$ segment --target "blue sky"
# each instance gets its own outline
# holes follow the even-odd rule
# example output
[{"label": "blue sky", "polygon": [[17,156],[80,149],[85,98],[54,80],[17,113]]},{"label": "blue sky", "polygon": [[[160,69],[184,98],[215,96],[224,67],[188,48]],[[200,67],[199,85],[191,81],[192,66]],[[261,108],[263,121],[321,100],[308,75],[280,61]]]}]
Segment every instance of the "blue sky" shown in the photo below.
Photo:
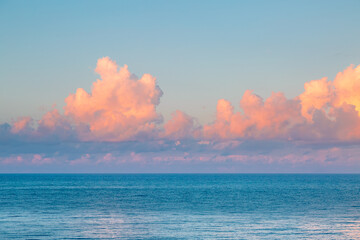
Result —
[{"label": "blue sky", "polygon": [[176,108],[198,118],[201,123],[208,123],[213,118],[217,100],[224,97],[237,106],[245,89],[251,89],[265,98],[273,91],[285,92],[288,97],[293,97],[302,92],[304,82],[326,76],[331,77],[351,64],[360,63],[359,1],[89,1],[0,1],[0,62],[1,68],[0,121],[10,121],[24,115],[30,115],[38,118],[55,104],[60,108],[64,106],[64,98],[80,87],[90,91],[91,83],[98,77],[93,70],[99,57],[109,56],[120,65],[128,64],[131,71],[138,75],[149,73],[156,77],[164,95],[158,108],[167,119]]}]

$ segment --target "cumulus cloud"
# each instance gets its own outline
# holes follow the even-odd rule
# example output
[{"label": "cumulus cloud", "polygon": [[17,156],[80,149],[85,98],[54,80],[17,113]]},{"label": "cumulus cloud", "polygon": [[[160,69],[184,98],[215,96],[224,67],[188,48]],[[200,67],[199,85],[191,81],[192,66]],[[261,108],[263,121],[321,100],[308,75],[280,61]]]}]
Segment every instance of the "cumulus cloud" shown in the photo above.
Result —
[{"label": "cumulus cloud", "polygon": [[93,83],[90,93],[81,88],[77,89],[75,93],[68,96],[65,100],[64,115],[55,109],[48,112],[38,122],[29,117],[20,118],[11,125],[10,132],[3,126],[1,131],[8,135],[21,136],[30,139],[56,140],[101,141],[123,141],[167,139],[176,140],[194,138],[201,140],[224,139],[273,139],[315,141],[353,141],[360,138],[360,77],[360,67],[351,66],[337,74],[333,82],[325,78],[310,81],[304,84],[304,92],[293,99],[287,99],[282,92],[274,92],[266,100],[249,90],[245,91],[239,103],[240,111],[235,112],[232,104],[223,98],[219,100],[216,109],[216,118],[213,123],[199,126],[194,118],[179,110],[174,112],[171,119],[162,126],[162,115],[155,110],[163,93],[157,84],[155,78],[149,74],[144,74],[140,79],[130,73],[127,66],[119,68],[117,64],[109,58],[105,57],[98,60],[95,71],[100,75],[100,79]]},{"label": "cumulus cloud", "polygon": [[32,118],[27,116],[28,117],[21,117],[16,121],[13,124],[11,130],[11,132],[16,134],[17,133],[26,132],[31,131]]},{"label": "cumulus cloud", "polygon": [[234,112],[233,106],[226,100],[222,99],[218,101],[216,116],[214,123],[204,126],[204,136],[209,139],[215,138],[226,139],[242,138],[261,139],[270,139],[332,141],[352,141],[360,138],[360,66],[356,67],[351,66],[342,72],[338,73],[333,82],[325,78],[311,81],[304,84],[304,92],[294,99],[287,99],[283,93],[274,93],[268,98],[264,100],[259,96],[249,90],[245,91],[240,103],[241,112]]},{"label": "cumulus cloud", "polygon": [[195,126],[195,119],[192,117],[181,111],[178,110],[172,114],[172,118],[164,125],[164,137],[172,139],[178,139],[194,137],[198,136],[200,134],[198,129]]},{"label": "cumulus cloud", "polygon": [[332,100],[332,105],[335,107],[340,107],[345,104],[353,105],[360,116],[360,93],[359,95],[360,89],[360,65],[354,68],[353,64],[342,72],[339,72],[332,83],[334,91],[334,96]]},{"label": "cumulus cloud", "polygon": [[40,120],[36,121],[28,116],[20,118],[10,125],[10,132],[3,123],[0,130],[8,135],[7,139],[20,137],[24,140],[37,141],[62,141],[66,140],[89,141],[125,141],[145,139],[156,139],[160,131],[159,127],[162,122],[162,115],[156,112],[156,108],[163,93],[157,84],[155,78],[149,74],[144,74],[140,79],[129,72],[127,65],[123,67],[119,68],[116,63],[109,58],[105,57],[98,60],[95,71],[100,75],[100,79],[93,83],[90,93],[81,88],[77,89],[75,93],[68,96],[65,100],[64,114],[61,114],[56,108],[46,113]]},{"label": "cumulus cloud", "polygon": [[127,65],[119,69],[116,63],[107,57],[98,60],[96,71],[102,78],[93,83],[91,93],[87,93],[83,88],[78,88],[75,94],[71,94],[65,99],[66,105],[64,108],[66,116],[70,117],[77,126],[81,126],[82,131],[79,132],[81,139],[86,140],[95,140],[118,141],[134,139],[140,134],[145,135],[155,130],[157,122],[161,121],[161,117],[156,111],[156,107],[159,103],[162,92],[156,83],[156,79],[149,74],[145,74],[139,79],[134,75],[129,72]]},{"label": "cumulus cloud", "polygon": [[[216,108],[216,118],[212,123],[200,126],[194,117],[178,110],[173,113],[169,121],[162,125],[162,115],[156,111],[163,93],[152,75],[146,74],[139,78],[129,72],[127,65],[120,67],[106,56],[98,60],[95,70],[101,77],[93,84],[90,93],[80,88],[66,98],[63,113],[55,108],[48,112],[38,121],[28,117],[22,117],[11,123],[0,124],[0,164],[9,168],[22,165],[36,169],[51,167],[52,171],[69,171],[76,169],[84,171],[101,169],[105,171],[137,169],[141,171],[183,171],[214,172],[229,169],[240,171],[251,171],[251,165],[260,169],[264,166],[285,166],[289,169],[303,165],[330,169],[342,166],[355,166],[360,167],[359,151],[357,147],[360,140],[360,66],[351,66],[338,74],[333,81],[323,78],[305,83],[303,93],[290,100],[282,92],[273,92],[270,97],[264,99],[250,90],[245,91],[239,102],[240,111],[236,111],[232,103],[225,99],[219,99]],[[279,170],[274,167],[271,171]]]},{"label": "cumulus cloud", "polygon": [[330,82],[325,78],[323,78],[319,80],[315,80],[305,83],[304,86],[305,91],[299,96],[299,99],[301,103],[301,112],[304,117],[309,121],[311,122],[315,110],[324,108],[330,102],[331,98],[331,91],[332,91]]},{"label": "cumulus cloud", "polygon": [[232,104],[224,99],[218,100],[216,119],[213,124],[204,126],[204,133],[205,137],[210,138],[218,137],[223,138],[253,138],[257,139],[280,138],[288,138],[287,133],[293,126],[303,121],[303,117],[301,115],[299,102],[295,100],[289,100],[285,98],[284,94],[280,93],[273,93],[269,98],[264,101],[261,97],[255,94],[248,89],[244,94],[240,102],[240,106],[243,111],[234,113]]}]

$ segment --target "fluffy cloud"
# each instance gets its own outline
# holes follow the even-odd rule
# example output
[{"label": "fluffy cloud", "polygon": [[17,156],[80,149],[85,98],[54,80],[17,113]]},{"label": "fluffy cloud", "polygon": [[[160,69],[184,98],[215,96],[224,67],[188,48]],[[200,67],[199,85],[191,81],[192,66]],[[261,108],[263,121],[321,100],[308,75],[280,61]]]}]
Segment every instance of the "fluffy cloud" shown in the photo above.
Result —
[{"label": "fluffy cloud", "polygon": [[76,139],[80,141],[125,141],[166,139],[177,140],[191,138],[207,140],[222,139],[272,139],[314,141],[353,141],[360,138],[360,67],[351,66],[337,74],[333,82],[325,78],[310,81],[304,84],[304,92],[293,99],[287,99],[283,93],[274,91],[268,99],[264,99],[249,90],[245,91],[239,103],[241,111],[235,112],[232,104],[224,99],[219,99],[216,110],[216,118],[213,123],[200,126],[196,123],[196,119],[179,110],[174,112],[171,119],[162,126],[162,115],[156,112],[162,93],[153,76],[145,73],[140,79],[130,73],[126,65],[120,69],[115,62],[106,57],[98,60],[95,71],[100,75],[100,79],[94,82],[90,94],[80,87],[75,94],[70,94],[65,100],[64,115],[55,109],[47,113],[37,122],[29,117],[20,118],[11,125],[11,131],[3,129],[8,135],[21,136],[30,139],[57,140]]},{"label": "fluffy cloud", "polygon": [[360,66],[356,67],[351,66],[342,72],[338,73],[334,81],[329,81],[325,78],[308,82],[304,84],[305,91],[300,95],[293,99],[286,99],[283,93],[274,93],[264,101],[261,97],[248,90],[244,94],[240,102],[240,107],[243,111],[234,113],[233,107],[230,102],[223,99],[218,101],[216,119],[214,123],[204,126],[204,136],[209,139],[217,138],[224,139],[244,138],[259,139],[281,139],[314,141],[352,141],[360,138]]},{"label": "fluffy cloud", "polygon": [[139,135],[145,135],[150,133],[155,130],[157,122],[161,121],[161,116],[156,111],[156,107],[159,103],[162,92],[160,88],[156,85],[156,79],[148,74],[143,75],[140,79],[130,73],[126,65],[118,70],[117,64],[106,57],[98,60],[96,71],[102,78],[93,83],[91,94],[81,88],[77,89],[76,93],[69,96],[65,99],[66,105],[64,108],[66,114],[76,125],[81,127],[80,137],[84,140],[93,140],[118,141],[134,139]]},{"label": "fluffy cloud", "polygon": [[330,82],[327,81],[327,78],[323,78],[319,80],[315,80],[305,83],[304,86],[305,90],[299,97],[299,99],[301,103],[301,113],[307,120],[311,122],[315,110],[324,108],[331,100],[331,86]]},{"label": "fluffy cloud", "polygon": [[281,169],[305,171],[314,171],[318,169],[337,170],[344,166],[343,171],[353,171],[352,167],[360,168],[358,144],[360,140],[360,68],[352,66],[339,73],[332,82],[325,78],[304,83],[304,92],[293,99],[287,99],[282,92],[274,92],[266,100],[249,90],[245,91],[239,103],[240,111],[235,111],[233,104],[223,98],[218,101],[216,109],[216,118],[212,123],[200,126],[194,118],[179,110],[173,113],[170,120],[162,126],[162,115],[156,112],[162,93],[153,76],[146,74],[139,78],[130,73],[127,66],[119,68],[115,62],[106,57],[98,60],[95,71],[101,76],[93,85],[90,93],[81,88],[65,99],[64,113],[54,108],[37,121],[29,117],[22,117],[10,124],[0,124],[0,171],[13,171],[24,165],[24,171],[43,169],[47,171],[96,171],[100,168],[104,171],[116,171],[120,169],[125,172],[192,171],[202,172],[233,171],[277,171]]},{"label": "fluffy cloud", "polygon": [[156,112],[156,108],[163,93],[156,83],[156,79],[148,74],[144,74],[140,79],[130,73],[126,65],[119,69],[115,62],[106,57],[98,60],[97,66],[95,70],[101,78],[94,82],[90,94],[80,87],[75,94],[70,94],[65,100],[64,114],[62,114],[56,109],[49,111],[38,121],[36,121],[30,117],[21,117],[11,125],[10,133],[3,124],[3,131],[12,138],[17,138],[17,136],[21,136],[23,140],[38,141],[44,141],[55,140],[59,141],[68,140],[91,141],[123,141],[158,138],[159,125],[162,121],[162,116]]},{"label": "fluffy cloud", "polygon": [[11,130],[11,132],[16,134],[19,133],[32,130],[31,129],[31,127],[32,121],[33,121],[31,117],[20,117],[18,120],[13,123]]},{"label": "fluffy cloud", "polygon": [[172,118],[164,125],[164,137],[172,139],[179,139],[192,137],[197,136],[200,134],[198,129],[195,128],[195,122],[194,118],[193,118],[181,111],[178,110],[172,114]]},{"label": "fluffy cloud", "polygon": [[295,100],[289,100],[281,93],[273,93],[269,98],[264,101],[261,97],[248,90],[244,94],[240,102],[240,106],[243,111],[234,113],[232,104],[224,99],[218,100],[216,119],[213,124],[204,126],[204,135],[209,139],[218,137],[223,138],[248,138],[263,139],[274,138],[287,139],[288,137],[287,133],[293,126],[303,121],[303,117],[301,115],[299,102]]},{"label": "fluffy cloud", "polygon": [[355,106],[355,109],[360,116],[360,65],[355,68],[352,66],[349,67],[342,72],[339,72],[332,83],[334,91],[333,97],[331,102],[334,107],[340,107],[344,104],[347,104]]}]

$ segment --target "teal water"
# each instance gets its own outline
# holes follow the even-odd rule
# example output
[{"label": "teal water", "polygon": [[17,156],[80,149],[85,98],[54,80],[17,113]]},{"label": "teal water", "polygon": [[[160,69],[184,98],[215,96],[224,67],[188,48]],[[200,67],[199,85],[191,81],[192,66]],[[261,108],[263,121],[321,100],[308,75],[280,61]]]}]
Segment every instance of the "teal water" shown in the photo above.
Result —
[{"label": "teal water", "polygon": [[0,239],[181,239],[360,239],[360,175],[289,174],[128,174],[3,174],[0,177]]}]

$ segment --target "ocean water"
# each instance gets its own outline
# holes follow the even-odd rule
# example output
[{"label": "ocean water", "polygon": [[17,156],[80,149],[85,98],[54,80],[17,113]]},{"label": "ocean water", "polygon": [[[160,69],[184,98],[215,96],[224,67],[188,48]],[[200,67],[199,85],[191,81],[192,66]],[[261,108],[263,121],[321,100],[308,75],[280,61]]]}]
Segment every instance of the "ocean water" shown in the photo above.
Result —
[{"label": "ocean water", "polygon": [[0,179],[0,239],[216,239],[360,239],[360,175],[288,174],[1,174]]}]

